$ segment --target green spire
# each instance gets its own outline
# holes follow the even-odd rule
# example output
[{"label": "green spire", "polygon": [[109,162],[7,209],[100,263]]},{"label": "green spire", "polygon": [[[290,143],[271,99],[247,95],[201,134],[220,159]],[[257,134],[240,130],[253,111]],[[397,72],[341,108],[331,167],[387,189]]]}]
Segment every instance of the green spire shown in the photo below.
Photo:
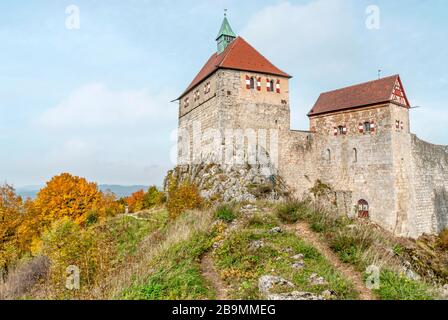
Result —
[{"label": "green spire", "polygon": [[228,10],[225,10],[224,19],[221,26],[220,30],[216,39],[218,46],[218,54],[222,53],[227,46],[236,38],[236,34],[233,31],[230,25],[226,16],[226,11]]}]

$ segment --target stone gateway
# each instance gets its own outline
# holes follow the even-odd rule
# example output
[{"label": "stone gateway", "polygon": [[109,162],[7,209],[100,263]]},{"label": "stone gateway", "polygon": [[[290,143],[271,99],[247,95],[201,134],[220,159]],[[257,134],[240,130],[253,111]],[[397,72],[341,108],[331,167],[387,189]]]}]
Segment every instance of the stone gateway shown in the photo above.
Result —
[{"label": "stone gateway", "polygon": [[[278,175],[297,198],[307,194],[317,181],[321,181],[335,190],[336,202],[342,205],[350,216],[370,220],[399,236],[416,237],[424,233],[438,233],[448,227],[448,147],[435,145],[420,140],[410,130],[409,110],[411,106],[400,76],[396,75],[340,89],[322,93],[308,114],[310,125],[309,131],[290,130],[289,74],[276,67],[241,37],[236,36],[225,17],[217,39],[217,51],[212,55],[187,88],[179,97],[179,116],[178,165],[191,167],[200,166],[209,163],[238,166],[240,172],[245,165],[259,167],[262,158],[269,160],[265,168],[259,170],[267,176]],[[248,176],[243,171],[240,176]],[[238,176],[233,178],[238,184]]]}]

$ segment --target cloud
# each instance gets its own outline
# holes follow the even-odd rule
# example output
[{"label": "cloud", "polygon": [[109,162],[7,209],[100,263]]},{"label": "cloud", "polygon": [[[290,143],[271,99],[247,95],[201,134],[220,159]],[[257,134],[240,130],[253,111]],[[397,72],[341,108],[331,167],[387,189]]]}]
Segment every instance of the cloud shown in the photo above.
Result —
[{"label": "cloud", "polygon": [[45,111],[41,114],[37,120],[37,124],[53,129],[61,129],[68,130],[74,128],[80,129],[89,128],[127,128],[139,125],[144,125],[150,123],[154,124],[166,121],[178,110],[173,104],[169,104],[170,95],[166,93],[151,94],[148,89],[132,90],[112,91],[103,84],[99,83],[94,83],[80,87],[73,92],[63,101],[56,106]]},{"label": "cloud", "polygon": [[[353,33],[355,20],[354,19],[352,1],[342,0],[327,1],[323,0],[318,0],[303,4],[293,4],[286,2],[264,8],[251,17],[242,33],[246,37],[258,48],[269,55],[274,57],[279,64],[292,67],[305,64],[313,66],[309,71],[316,76],[322,76],[322,70],[327,73],[338,72],[348,67],[348,62],[354,58],[354,51],[349,49],[354,47]],[[327,59],[330,54],[333,59]]]},{"label": "cloud", "polygon": [[170,161],[170,149],[174,143],[170,139],[170,133],[177,128],[177,105],[169,102],[174,95],[167,90],[154,93],[147,89],[112,90],[102,83],[92,83],[77,88],[59,103],[43,111],[34,122],[37,132],[44,137],[45,147],[41,148],[39,157],[34,163],[38,172],[45,172],[48,177],[61,172],[70,172],[101,183],[134,184],[160,184],[167,170],[174,165]]}]

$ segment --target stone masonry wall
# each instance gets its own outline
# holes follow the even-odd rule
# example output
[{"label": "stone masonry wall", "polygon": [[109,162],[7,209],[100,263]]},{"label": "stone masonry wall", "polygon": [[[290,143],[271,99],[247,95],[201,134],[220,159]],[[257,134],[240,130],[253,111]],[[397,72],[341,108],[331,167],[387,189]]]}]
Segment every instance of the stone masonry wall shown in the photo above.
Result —
[{"label": "stone masonry wall", "polygon": [[[310,151],[311,155],[307,155],[303,160],[314,165],[309,170],[311,183],[318,179],[331,186],[333,190],[347,192],[352,195],[344,201],[351,201],[351,205],[346,202],[345,206],[351,210],[346,213],[352,216],[356,215],[356,206],[359,200],[366,200],[369,204],[370,219],[389,230],[394,231],[396,222],[394,166],[392,144],[392,135],[389,129],[394,120],[391,115],[391,109],[389,105],[352,111],[311,118],[310,125],[313,132],[313,141]],[[375,121],[375,132],[359,132],[359,124],[367,121]],[[334,136],[334,127],[343,126],[347,127],[347,133]]]},{"label": "stone masonry wall", "polygon": [[414,135],[411,136],[412,152],[412,171],[414,176],[413,185],[415,189],[415,216],[417,228],[417,234],[428,233],[438,233],[448,227],[448,146],[441,146],[428,143],[419,139]]}]

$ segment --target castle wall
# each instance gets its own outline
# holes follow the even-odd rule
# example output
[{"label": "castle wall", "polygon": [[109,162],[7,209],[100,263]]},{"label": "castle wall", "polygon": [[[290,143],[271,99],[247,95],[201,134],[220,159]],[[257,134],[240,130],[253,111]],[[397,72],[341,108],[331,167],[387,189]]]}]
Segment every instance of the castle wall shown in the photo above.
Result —
[{"label": "castle wall", "polygon": [[415,190],[415,206],[416,236],[425,233],[439,233],[448,227],[448,146],[441,146],[428,143],[419,139],[415,135],[411,135],[411,144],[412,166],[410,169],[413,173],[414,178],[412,185]]},{"label": "castle wall", "polygon": [[[334,190],[350,192],[352,196],[344,201],[352,201],[346,207],[352,209],[346,214],[357,215],[356,206],[359,200],[366,200],[369,204],[370,219],[392,232],[396,224],[395,203],[396,195],[394,187],[395,183],[394,176],[394,162],[392,146],[392,134],[389,127],[396,121],[392,118],[390,104],[385,105],[314,117],[310,119],[310,126],[313,132],[313,144],[310,150],[311,155],[306,155],[305,161],[312,163],[315,168],[310,170],[310,178],[313,182],[318,179],[331,186]],[[367,121],[372,121],[376,124],[374,132],[359,132],[359,124]],[[346,134],[340,134],[334,135],[334,127],[345,126],[347,130]]]}]

